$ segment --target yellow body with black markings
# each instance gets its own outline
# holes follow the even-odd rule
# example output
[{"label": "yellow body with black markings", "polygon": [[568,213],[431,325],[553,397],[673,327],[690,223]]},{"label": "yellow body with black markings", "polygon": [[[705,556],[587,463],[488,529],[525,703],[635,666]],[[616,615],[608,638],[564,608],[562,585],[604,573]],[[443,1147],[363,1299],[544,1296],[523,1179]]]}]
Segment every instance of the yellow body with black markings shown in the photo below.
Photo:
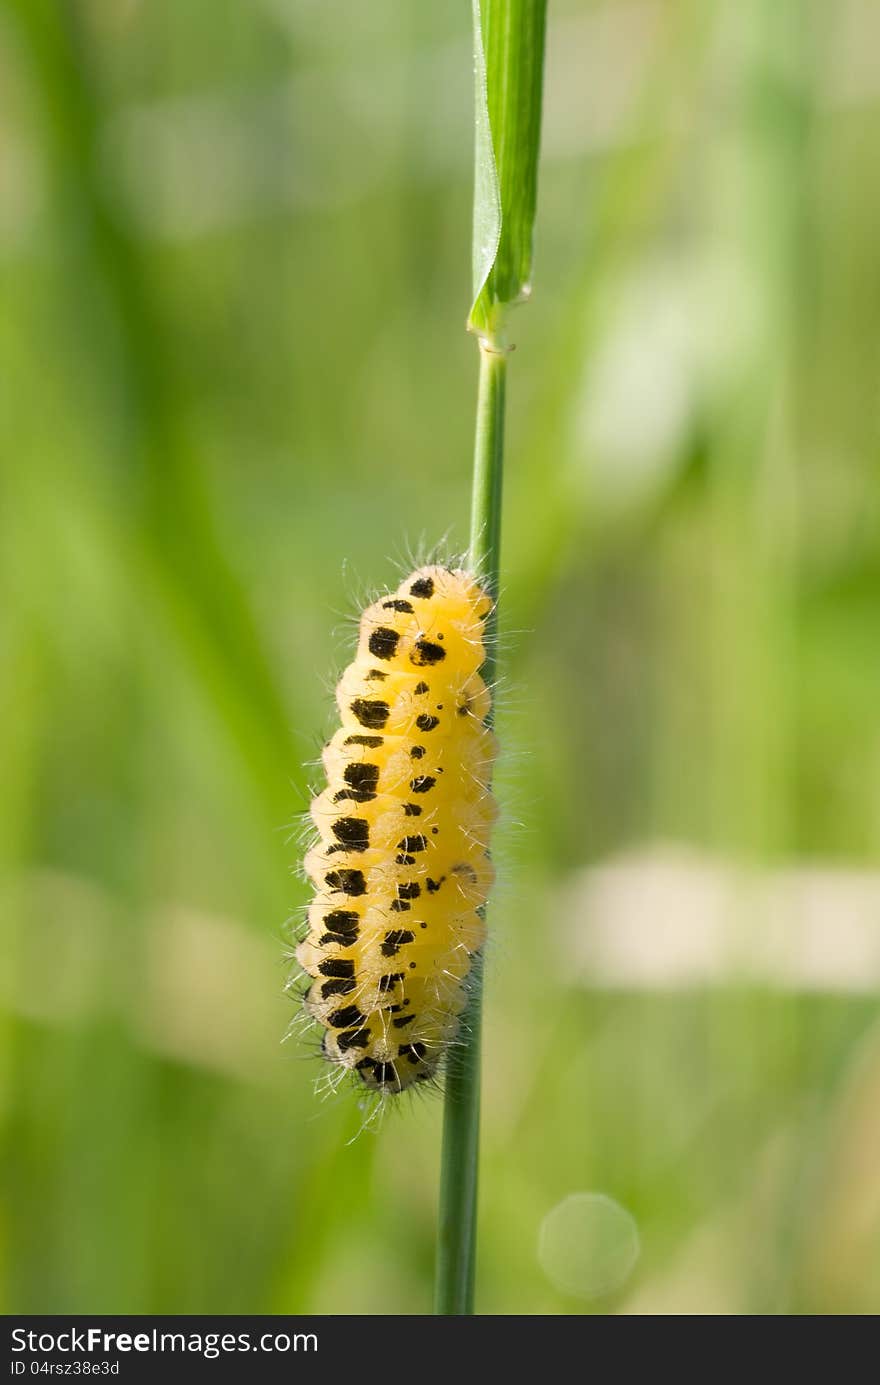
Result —
[{"label": "yellow body with black markings", "polygon": [[473,957],[483,945],[485,926],[480,912],[494,877],[487,850],[496,810],[489,786],[496,741],[485,723],[492,701],[479,672],[485,658],[484,627],[493,603],[476,579],[464,571],[429,565],[416,571],[393,593],[370,605],[361,618],[357,653],[336,687],[342,725],[323,752],[328,787],[312,801],[311,814],[319,838],[306,856],[305,869],[316,888],[306,936],[297,949],[297,961],[312,981],[305,1001],[309,1013],[325,1027],[324,1053],[331,1061],[354,1071],[369,1088],[391,1093],[433,1076],[456,1034]]}]

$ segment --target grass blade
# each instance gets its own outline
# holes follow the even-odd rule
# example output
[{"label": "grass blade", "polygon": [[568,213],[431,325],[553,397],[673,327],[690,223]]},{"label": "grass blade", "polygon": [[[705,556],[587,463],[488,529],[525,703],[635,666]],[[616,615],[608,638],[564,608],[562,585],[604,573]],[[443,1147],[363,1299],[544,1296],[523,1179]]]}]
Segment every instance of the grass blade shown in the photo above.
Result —
[{"label": "grass blade", "polygon": [[[479,0],[474,0],[475,117],[474,302],[468,325],[481,339],[469,562],[473,570],[482,574],[497,601],[499,568],[507,357],[501,338],[505,306],[526,294],[531,268],[539,141],[546,0],[486,0],[481,13]],[[444,1116],[435,1303],[437,1314],[471,1314],[474,1302],[479,1134],[482,971],[476,958],[470,996],[461,1026],[461,1041],[451,1055],[447,1071]],[[482,673],[489,685],[495,681],[494,640],[497,610],[487,632],[487,658]]]},{"label": "grass blade", "polygon": [[473,248],[474,299],[469,318],[470,329],[480,335],[497,340],[505,306],[528,295],[531,277],[541,119],[546,0],[473,0],[474,18],[475,115],[475,182]]}]

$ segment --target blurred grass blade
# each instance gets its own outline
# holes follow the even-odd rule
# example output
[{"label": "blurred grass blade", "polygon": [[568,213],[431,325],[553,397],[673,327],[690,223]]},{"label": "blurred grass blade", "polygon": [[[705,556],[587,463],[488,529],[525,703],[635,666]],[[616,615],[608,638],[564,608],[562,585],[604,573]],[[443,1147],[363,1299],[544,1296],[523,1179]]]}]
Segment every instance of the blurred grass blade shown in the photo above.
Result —
[{"label": "blurred grass blade", "polygon": [[473,0],[475,91],[475,184],[473,242],[474,299],[468,327],[477,334],[495,339],[500,329],[504,307],[528,293],[531,273],[541,119],[546,0]]}]

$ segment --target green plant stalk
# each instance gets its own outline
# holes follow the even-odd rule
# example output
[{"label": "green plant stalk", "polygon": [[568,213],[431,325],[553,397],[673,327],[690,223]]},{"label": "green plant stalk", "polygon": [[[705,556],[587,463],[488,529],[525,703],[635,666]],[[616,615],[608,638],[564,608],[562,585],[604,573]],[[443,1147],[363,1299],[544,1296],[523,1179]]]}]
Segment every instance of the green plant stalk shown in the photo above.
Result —
[{"label": "green plant stalk", "polygon": [[[474,149],[473,296],[468,325],[479,341],[480,355],[469,565],[482,578],[496,603],[487,625],[483,676],[490,688],[494,682],[500,540],[507,352],[503,333],[508,305],[529,294],[540,135],[546,0],[472,0],[474,51]],[[461,1020],[459,1043],[453,1048],[447,1069],[441,1168],[435,1307],[437,1314],[457,1315],[473,1313],[475,1271],[480,1095],[482,958],[475,957],[467,1005]]]},{"label": "green plant stalk", "polygon": [[[480,1088],[482,992],[482,959],[476,956],[471,975],[468,1002],[461,1021],[460,1042],[452,1049],[446,1077],[435,1294],[435,1313],[443,1315],[472,1314],[475,1276]],[[481,576],[497,603],[499,568],[507,353],[481,340],[473,483],[469,567]],[[481,674],[490,687],[494,680],[497,606],[487,622],[486,657]]]}]

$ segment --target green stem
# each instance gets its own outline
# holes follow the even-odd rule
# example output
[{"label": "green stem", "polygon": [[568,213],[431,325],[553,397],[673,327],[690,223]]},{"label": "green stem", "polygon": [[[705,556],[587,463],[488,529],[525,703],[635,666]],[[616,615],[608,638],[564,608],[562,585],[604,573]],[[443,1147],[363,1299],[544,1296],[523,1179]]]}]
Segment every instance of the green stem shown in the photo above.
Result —
[{"label": "green stem", "polygon": [[[480,347],[480,371],[477,409],[469,558],[470,568],[484,578],[493,596],[497,596],[500,549],[505,397],[507,352],[481,340]],[[494,666],[494,645],[489,641],[483,677],[491,682]]]},{"label": "green stem", "polygon": [[[482,959],[476,956],[471,974],[468,1004],[462,1016],[459,1042],[452,1050],[446,1075],[435,1300],[435,1313],[443,1315],[472,1314],[475,1273],[479,1133],[482,984]],[[481,340],[479,387],[477,408],[469,566],[483,578],[493,596],[497,598],[500,543],[506,368],[506,353]],[[495,635],[497,614],[494,610],[487,624],[486,658],[481,674],[491,687],[495,671]]]}]

